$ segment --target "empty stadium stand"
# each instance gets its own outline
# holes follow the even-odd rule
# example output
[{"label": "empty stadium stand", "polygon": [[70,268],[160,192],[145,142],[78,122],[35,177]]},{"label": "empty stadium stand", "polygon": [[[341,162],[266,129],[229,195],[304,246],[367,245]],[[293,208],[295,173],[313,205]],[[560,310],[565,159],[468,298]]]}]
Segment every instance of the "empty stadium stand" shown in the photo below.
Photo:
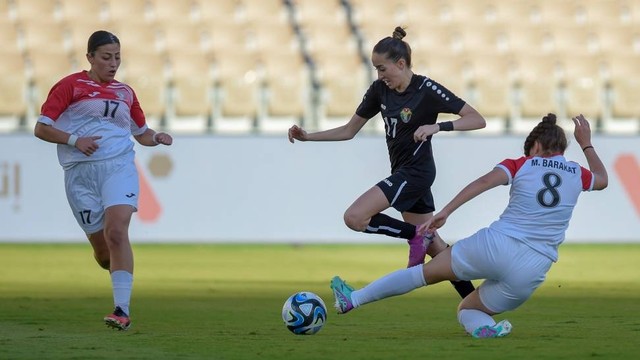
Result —
[{"label": "empty stadium stand", "polygon": [[[636,0],[542,0],[520,1],[480,0],[67,0],[0,0],[0,59],[0,132],[30,131],[51,85],[66,74],[89,67],[85,57],[87,39],[93,31],[102,29],[114,32],[122,42],[122,65],[117,78],[133,86],[152,126],[185,133],[284,133],[293,122],[311,129],[324,129],[346,122],[355,110],[371,81],[378,76],[370,63],[371,50],[377,41],[391,34],[395,26],[406,26],[406,40],[412,47],[414,72],[432,77],[476,107],[488,119],[488,128],[473,134],[525,134],[545,113],[556,112],[568,130],[571,126],[570,117],[580,112],[594,120],[598,132],[620,135],[640,135],[640,102],[636,101],[640,85],[640,2]],[[379,121],[373,121],[366,128],[379,134],[384,130]]]}]

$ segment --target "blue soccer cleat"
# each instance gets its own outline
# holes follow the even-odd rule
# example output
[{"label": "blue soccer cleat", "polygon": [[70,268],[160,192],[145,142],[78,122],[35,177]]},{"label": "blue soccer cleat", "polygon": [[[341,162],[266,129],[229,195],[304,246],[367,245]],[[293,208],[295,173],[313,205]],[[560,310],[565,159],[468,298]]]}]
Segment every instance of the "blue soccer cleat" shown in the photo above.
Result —
[{"label": "blue soccer cleat", "polygon": [[344,314],[350,311],[354,308],[351,298],[351,295],[354,290],[351,286],[347,285],[340,277],[336,276],[332,278],[330,286],[333,292],[335,300],[334,306],[339,314]]},{"label": "blue soccer cleat", "polygon": [[503,337],[507,335],[512,331],[512,327],[511,323],[507,320],[503,320],[492,326],[487,325],[480,327],[473,331],[472,336],[475,338],[492,338]]}]

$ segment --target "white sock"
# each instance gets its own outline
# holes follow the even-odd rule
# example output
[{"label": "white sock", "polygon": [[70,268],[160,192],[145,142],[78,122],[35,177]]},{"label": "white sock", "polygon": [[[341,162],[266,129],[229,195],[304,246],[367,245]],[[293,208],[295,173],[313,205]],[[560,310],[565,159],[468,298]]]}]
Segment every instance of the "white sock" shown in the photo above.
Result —
[{"label": "white sock", "polygon": [[376,280],[363,288],[352,292],[351,297],[352,302],[355,307],[385,298],[400,295],[409,292],[417,288],[427,285],[423,275],[423,266],[419,265],[406,269],[399,270]]},{"label": "white sock", "polygon": [[118,270],[111,273],[112,286],[113,290],[114,305],[119,307],[129,316],[129,307],[132,289],[133,275],[125,270]]},{"label": "white sock", "polygon": [[492,326],[496,324],[495,320],[491,316],[484,312],[479,310],[473,309],[463,309],[458,312],[458,320],[460,324],[464,327],[467,333],[472,334],[474,330],[480,327],[487,325]]}]

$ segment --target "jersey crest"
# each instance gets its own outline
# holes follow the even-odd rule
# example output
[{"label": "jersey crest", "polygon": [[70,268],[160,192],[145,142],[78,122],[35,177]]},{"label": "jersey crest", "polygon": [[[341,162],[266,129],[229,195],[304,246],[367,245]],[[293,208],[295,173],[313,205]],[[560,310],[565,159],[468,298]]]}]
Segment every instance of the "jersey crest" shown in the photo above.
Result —
[{"label": "jersey crest", "polygon": [[407,123],[410,121],[412,114],[412,112],[410,108],[409,108],[406,107],[401,110],[400,115],[401,121],[406,124]]}]

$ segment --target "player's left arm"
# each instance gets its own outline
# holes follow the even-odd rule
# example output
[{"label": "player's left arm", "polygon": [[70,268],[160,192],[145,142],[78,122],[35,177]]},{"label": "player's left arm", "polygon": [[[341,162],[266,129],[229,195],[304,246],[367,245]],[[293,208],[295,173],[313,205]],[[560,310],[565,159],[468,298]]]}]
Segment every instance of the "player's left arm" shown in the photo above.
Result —
[{"label": "player's left arm", "polygon": [[483,116],[471,106],[465,103],[459,112],[460,118],[453,121],[449,121],[433,124],[429,124],[421,126],[414,132],[414,142],[425,141],[431,135],[435,134],[441,131],[469,131],[483,128],[486,126],[486,122]]},{"label": "player's left arm", "polygon": [[134,135],[134,137],[139,144],[146,146],[155,146],[160,144],[165,145],[171,145],[173,140],[171,135],[163,132],[155,132],[153,129],[147,128],[144,133],[138,135]]},{"label": "player's left arm", "polygon": [[[136,96],[135,92],[131,89],[133,96],[130,113],[131,119],[135,125],[132,124],[132,130],[135,140],[140,144],[144,146],[156,146],[160,144],[167,145],[171,145],[173,140],[170,134],[162,132],[157,132],[147,127],[144,113]],[[143,130],[144,128],[144,132],[138,133]]]},{"label": "player's left arm", "polygon": [[453,130],[458,131],[466,131],[480,129],[486,127],[486,122],[483,116],[474,108],[470,104],[465,104],[462,108],[458,114],[460,117],[459,119],[452,121],[453,126]]}]

